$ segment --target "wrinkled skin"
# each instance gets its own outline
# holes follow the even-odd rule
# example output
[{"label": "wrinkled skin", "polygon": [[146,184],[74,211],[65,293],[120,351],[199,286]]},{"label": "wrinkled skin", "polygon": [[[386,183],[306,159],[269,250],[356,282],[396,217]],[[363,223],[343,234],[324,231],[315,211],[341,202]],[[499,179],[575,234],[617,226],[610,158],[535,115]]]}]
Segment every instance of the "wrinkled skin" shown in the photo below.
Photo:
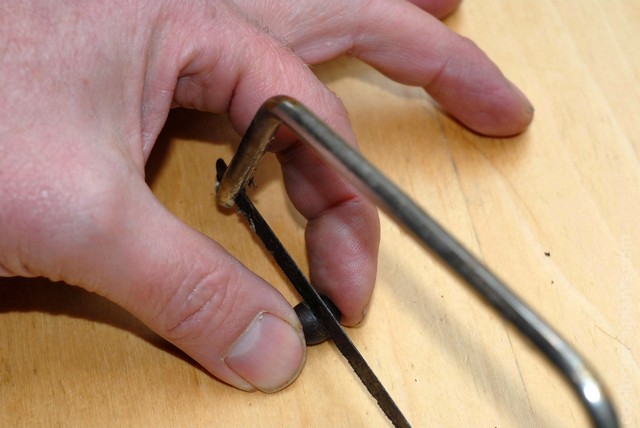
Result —
[{"label": "wrinkled skin", "polygon": [[[346,54],[356,56],[399,82],[424,87],[442,107],[466,126],[485,135],[506,136],[522,132],[533,118],[530,104],[473,43],[452,33],[436,19],[452,12],[458,5],[456,0],[367,0],[315,2],[311,0],[183,0],[45,1],[5,0],[0,7],[0,93],[3,104],[0,115],[0,276],[42,276],[83,287],[120,304],[223,381],[244,390],[276,391],[293,381],[304,361],[304,346],[295,314],[280,294],[230,256],[222,247],[174,218],[154,197],[144,182],[144,165],[171,108],[175,105],[228,115],[235,129],[242,134],[259,105],[270,96],[284,93],[302,101],[354,145],[355,139],[342,104],[305,66]],[[308,221],[306,234],[312,279],[340,307],[347,325],[360,323],[373,289],[379,236],[377,211],[292,137],[283,137],[273,146],[281,162],[290,199]]]}]

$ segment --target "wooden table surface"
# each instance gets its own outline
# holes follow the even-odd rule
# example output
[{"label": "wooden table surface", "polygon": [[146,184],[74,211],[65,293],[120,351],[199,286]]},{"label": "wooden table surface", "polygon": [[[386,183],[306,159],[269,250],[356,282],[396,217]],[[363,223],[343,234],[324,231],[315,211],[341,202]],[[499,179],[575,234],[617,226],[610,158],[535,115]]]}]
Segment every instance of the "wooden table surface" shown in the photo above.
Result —
[{"label": "wooden table surface", "polygon": [[[640,426],[640,223],[637,217],[640,207],[640,2],[633,0],[517,0],[467,0],[446,24],[477,42],[530,97],[537,109],[531,129],[516,138],[497,140],[474,135],[440,111],[420,89],[398,85],[359,61],[344,58],[315,68],[318,76],[345,101],[363,152],[506,281],[593,364],[610,389],[624,426]],[[102,298],[63,284],[13,278],[0,281],[0,426],[129,426],[133,427],[278,426],[387,426],[386,419],[333,345],[327,343],[309,349],[305,370],[294,384],[278,394],[244,393],[221,384],[123,310]],[[367,323],[348,333],[414,426],[541,427],[587,426],[586,416],[564,381],[524,339],[384,216],[378,282]],[[293,304],[298,299],[239,217],[217,210],[213,196],[214,161],[220,156],[229,159],[239,139],[224,117],[180,110],[173,112],[149,164],[148,180],[158,198],[182,220],[225,245],[233,254],[283,292]],[[285,198],[276,161],[270,157],[262,163],[252,196],[296,259],[305,265],[301,219]]]}]

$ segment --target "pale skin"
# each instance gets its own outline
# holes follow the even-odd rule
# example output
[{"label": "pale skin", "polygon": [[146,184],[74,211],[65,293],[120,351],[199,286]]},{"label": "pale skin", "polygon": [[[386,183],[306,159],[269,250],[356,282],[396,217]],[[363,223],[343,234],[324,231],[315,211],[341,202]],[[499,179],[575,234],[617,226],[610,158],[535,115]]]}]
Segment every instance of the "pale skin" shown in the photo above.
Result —
[{"label": "pale skin", "polygon": [[[311,0],[211,0],[23,1],[8,0],[0,6],[0,174],[0,276],[46,277],[76,285],[104,296],[121,305],[224,382],[244,390],[278,391],[294,380],[304,363],[305,349],[297,318],[287,301],[267,283],[241,265],[218,244],[183,224],[157,201],[144,181],[144,167],[170,109],[175,105],[228,115],[234,127],[241,134],[262,102],[274,95],[285,94],[300,100],[351,143],[356,144],[343,104],[311,72],[307,66],[346,54],[359,58],[401,83],[424,87],[444,110],[473,131],[490,136],[509,136],[522,132],[532,120],[533,107],[474,44],[448,30],[438,19],[457,8],[458,0],[367,0],[315,2]],[[298,210],[308,219],[306,238],[312,281],[341,308],[345,325],[357,325],[363,318],[375,281],[379,228],[376,210],[291,135],[283,135],[272,147],[281,162],[289,196]]]}]

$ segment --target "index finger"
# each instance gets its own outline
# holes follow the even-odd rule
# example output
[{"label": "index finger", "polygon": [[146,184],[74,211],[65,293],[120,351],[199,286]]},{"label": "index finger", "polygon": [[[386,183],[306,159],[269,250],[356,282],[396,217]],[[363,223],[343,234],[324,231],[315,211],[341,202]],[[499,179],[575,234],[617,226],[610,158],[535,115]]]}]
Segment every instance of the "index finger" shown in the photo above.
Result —
[{"label": "index finger", "polygon": [[[228,111],[231,122],[242,134],[261,104],[272,96],[286,94],[301,101],[349,143],[355,146],[355,138],[344,107],[334,94],[316,78],[300,58],[269,35],[236,16],[226,16],[227,21],[219,20],[215,31],[192,35],[188,43],[189,56],[181,72],[174,96],[175,102],[181,105],[216,112]],[[375,280],[379,233],[379,221],[375,207],[365,199],[310,148],[293,138],[282,138],[273,148],[281,162],[286,188],[292,202],[301,214],[307,218],[306,237],[311,279],[315,286],[335,303],[341,311],[343,324],[354,325],[360,321],[371,296]]]}]

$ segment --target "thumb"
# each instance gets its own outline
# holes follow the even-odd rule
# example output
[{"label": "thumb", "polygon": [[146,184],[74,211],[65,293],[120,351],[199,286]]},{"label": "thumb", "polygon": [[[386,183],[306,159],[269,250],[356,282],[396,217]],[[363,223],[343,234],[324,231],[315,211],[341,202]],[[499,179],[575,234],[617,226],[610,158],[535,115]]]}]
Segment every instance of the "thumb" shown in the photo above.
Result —
[{"label": "thumb", "polygon": [[[305,345],[299,321],[290,305],[277,291],[238,262],[218,244],[190,228],[172,215],[158,201],[139,177],[134,183],[128,182],[128,191],[119,193],[121,199],[102,210],[99,231],[92,237],[91,248],[81,249],[82,271],[75,274],[80,284],[90,283],[101,294],[124,307],[160,335],[184,351],[219,379],[240,389],[273,392],[285,387],[296,378],[305,360]],[[94,280],[82,281],[82,275],[88,271]]]},{"label": "thumb", "polygon": [[[243,390],[275,391],[288,385],[298,374],[305,358],[305,345],[301,327],[293,309],[278,292],[243,266],[216,243],[182,223],[161,205],[144,182],[140,169],[122,157],[122,150],[105,141],[97,152],[92,144],[70,144],[67,151],[59,150],[54,143],[39,149],[47,155],[24,157],[18,150],[6,151],[0,174],[8,178],[0,193],[0,275],[42,276],[80,286],[104,296],[125,308],[160,335],[184,351],[219,379]],[[62,141],[85,141],[68,130]],[[61,163],[68,152],[74,153],[74,162]]]}]

